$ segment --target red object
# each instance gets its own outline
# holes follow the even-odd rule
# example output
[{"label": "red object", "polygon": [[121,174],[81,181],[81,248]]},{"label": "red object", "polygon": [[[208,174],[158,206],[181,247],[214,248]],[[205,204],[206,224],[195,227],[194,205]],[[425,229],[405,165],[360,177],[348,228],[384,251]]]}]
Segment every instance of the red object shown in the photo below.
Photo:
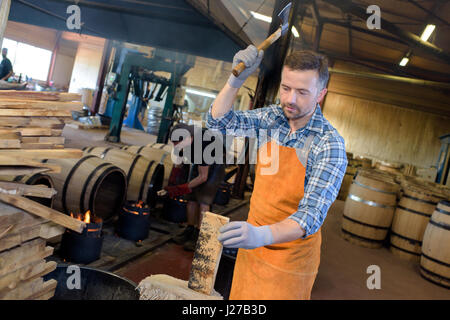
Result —
[{"label": "red object", "polygon": [[171,186],[176,185],[177,183],[178,178],[183,174],[183,168],[181,167],[174,167],[171,172],[168,183],[170,187]]},{"label": "red object", "polygon": [[188,183],[185,184],[173,186],[168,186],[164,188],[169,193],[169,197],[173,198],[176,197],[191,193],[193,191],[189,188]]}]

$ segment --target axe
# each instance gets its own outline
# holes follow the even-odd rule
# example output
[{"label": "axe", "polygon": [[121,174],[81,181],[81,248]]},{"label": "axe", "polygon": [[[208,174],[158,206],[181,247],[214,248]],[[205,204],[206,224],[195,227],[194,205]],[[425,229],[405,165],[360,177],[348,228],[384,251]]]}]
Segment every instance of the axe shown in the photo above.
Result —
[{"label": "axe", "polygon": [[[281,24],[280,27],[257,47],[258,51],[263,50],[265,51],[267,48],[285,34],[288,29],[289,23],[289,18],[290,10],[292,5],[292,1],[284,7],[278,15],[281,20]],[[244,62],[240,62],[232,71],[233,75],[237,77],[244,71],[246,67]]]}]

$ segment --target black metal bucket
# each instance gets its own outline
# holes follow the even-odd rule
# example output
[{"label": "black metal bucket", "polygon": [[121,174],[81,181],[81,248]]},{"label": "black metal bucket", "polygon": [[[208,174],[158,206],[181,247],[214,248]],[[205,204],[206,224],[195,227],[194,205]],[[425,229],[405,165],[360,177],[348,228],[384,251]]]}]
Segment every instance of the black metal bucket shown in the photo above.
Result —
[{"label": "black metal bucket", "polygon": [[187,220],[187,216],[186,212],[187,208],[187,201],[183,199],[179,198],[171,199],[172,198],[167,198],[164,203],[163,216],[166,220],[177,223],[186,222]]},{"label": "black metal bucket", "polygon": [[222,295],[225,300],[228,300],[230,294],[233,276],[234,270],[238,249],[232,248],[223,248],[223,250],[216,277],[214,289]]},{"label": "black metal bucket", "polygon": [[227,183],[222,183],[219,187],[214,200],[214,203],[223,206],[228,204],[230,200],[231,194],[232,185]]},{"label": "black metal bucket", "polygon": [[[54,271],[44,276],[44,280],[54,279],[58,282],[54,296],[51,300],[139,300],[139,293],[136,289],[136,284],[127,279],[108,272],[93,268],[85,267],[72,266],[73,270],[67,268],[71,265],[60,264]],[[77,276],[77,268],[79,268],[79,274],[80,278],[79,287],[76,286],[76,280],[73,278]]]},{"label": "black metal bucket", "polygon": [[150,208],[139,208],[135,206],[128,202],[123,208],[121,212],[118,220],[117,231],[119,236],[125,239],[136,241],[141,241],[147,238],[149,233],[150,223]]},{"label": "black metal bucket", "polygon": [[103,224],[101,223],[89,223],[81,234],[67,229],[63,235],[61,242],[59,253],[65,260],[75,263],[87,264],[97,260],[100,258],[103,241],[103,237],[101,229]]}]

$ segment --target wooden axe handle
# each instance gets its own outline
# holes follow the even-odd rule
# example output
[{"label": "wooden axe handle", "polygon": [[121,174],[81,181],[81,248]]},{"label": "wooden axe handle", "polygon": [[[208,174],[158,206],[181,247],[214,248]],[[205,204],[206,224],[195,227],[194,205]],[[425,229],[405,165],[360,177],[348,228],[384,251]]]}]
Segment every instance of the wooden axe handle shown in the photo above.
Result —
[{"label": "wooden axe handle", "polygon": [[[281,27],[276,31],[260,44],[257,48],[258,52],[261,50],[265,51],[266,49],[281,37],[282,29]],[[233,75],[237,78],[246,68],[244,62],[240,62],[232,71]]]}]

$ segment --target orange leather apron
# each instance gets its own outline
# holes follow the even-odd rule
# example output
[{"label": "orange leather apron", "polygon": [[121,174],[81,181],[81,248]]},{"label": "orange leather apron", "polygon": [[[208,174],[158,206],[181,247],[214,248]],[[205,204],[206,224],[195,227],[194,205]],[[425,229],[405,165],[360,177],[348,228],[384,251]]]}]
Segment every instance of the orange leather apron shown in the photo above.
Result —
[{"label": "orange leather apron", "polygon": [[[251,250],[239,249],[235,265],[230,300],[309,300],[312,288],[317,274],[320,261],[321,230],[304,239],[298,239],[294,241],[262,247]],[[290,147],[280,146],[273,141],[268,142],[258,150],[258,161],[256,167],[256,176],[254,188],[250,204],[250,209],[247,222],[255,226],[270,225],[284,220],[298,210],[298,205],[304,194],[304,185],[307,159],[311,138],[307,141],[302,151]],[[274,161],[278,161],[278,169],[274,174],[268,175],[264,173],[272,165]]]}]

